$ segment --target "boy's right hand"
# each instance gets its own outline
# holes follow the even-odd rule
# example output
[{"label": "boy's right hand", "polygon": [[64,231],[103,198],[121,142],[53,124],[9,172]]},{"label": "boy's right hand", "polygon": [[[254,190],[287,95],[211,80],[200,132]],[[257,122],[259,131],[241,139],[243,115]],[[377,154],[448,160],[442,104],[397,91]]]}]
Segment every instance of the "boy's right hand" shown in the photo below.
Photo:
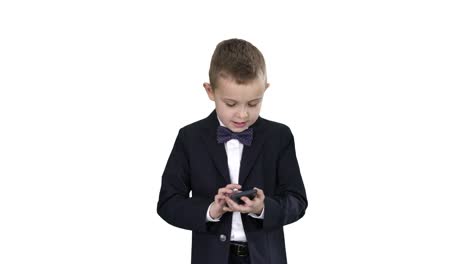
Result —
[{"label": "boy's right hand", "polygon": [[218,188],[218,193],[215,195],[214,202],[213,202],[209,212],[210,216],[214,219],[216,219],[222,216],[225,212],[223,209],[226,205],[226,203],[224,199],[224,197],[233,193],[237,188],[237,190],[241,189],[241,185],[237,184],[229,184],[224,187],[219,189]]}]

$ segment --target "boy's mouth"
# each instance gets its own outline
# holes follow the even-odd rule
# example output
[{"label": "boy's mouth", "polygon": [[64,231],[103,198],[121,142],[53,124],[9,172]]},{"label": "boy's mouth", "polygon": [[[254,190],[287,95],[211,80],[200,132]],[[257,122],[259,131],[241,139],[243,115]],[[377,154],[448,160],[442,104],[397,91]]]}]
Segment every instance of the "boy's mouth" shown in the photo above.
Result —
[{"label": "boy's mouth", "polygon": [[233,121],[234,126],[238,128],[240,128],[244,127],[247,123],[248,122],[235,122]]}]

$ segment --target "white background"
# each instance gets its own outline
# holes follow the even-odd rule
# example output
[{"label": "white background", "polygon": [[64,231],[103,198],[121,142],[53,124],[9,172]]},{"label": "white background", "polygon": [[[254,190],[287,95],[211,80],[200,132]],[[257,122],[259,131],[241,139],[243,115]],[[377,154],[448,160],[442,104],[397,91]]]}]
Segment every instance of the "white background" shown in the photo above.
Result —
[{"label": "white background", "polygon": [[468,10],[464,1],[330,1],[284,2],[266,1],[94,1],[1,1],[0,9],[0,263],[190,263],[191,232],[167,225],[156,213],[161,175],[179,128],[207,116],[214,107],[203,91],[202,83],[208,80],[208,67],[212,52],[219,41],[234,37],[247,39],[262,51],[266,59],[271,88],[267,91],[262,111],[262,117],[287,124],[295,135],[297,152],[309,200],[306,217],[285,228],[289,263],[468,263],[468,95]]}]

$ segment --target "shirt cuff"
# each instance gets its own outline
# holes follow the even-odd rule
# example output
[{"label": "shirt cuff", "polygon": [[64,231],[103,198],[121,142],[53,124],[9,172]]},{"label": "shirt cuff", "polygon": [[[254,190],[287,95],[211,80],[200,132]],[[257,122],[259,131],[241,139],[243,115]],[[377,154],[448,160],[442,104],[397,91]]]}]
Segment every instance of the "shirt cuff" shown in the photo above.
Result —
[{"label": "shirt cuff", "polygon": [[209,222],[219,222],[221,217],[223,216],[221,216],[218,218],[214,219],[210,216],[209,212],[211,207],[213,204],[212,202],[208,208],[206,215],[206,221]]},{"label": "shirt cuff", "polygon": [[249,213],[249,217],[250,216],[257,219],[264,219],[264,211],[265,207],[264,206],[260,215],[257,215],[253,213]]}]

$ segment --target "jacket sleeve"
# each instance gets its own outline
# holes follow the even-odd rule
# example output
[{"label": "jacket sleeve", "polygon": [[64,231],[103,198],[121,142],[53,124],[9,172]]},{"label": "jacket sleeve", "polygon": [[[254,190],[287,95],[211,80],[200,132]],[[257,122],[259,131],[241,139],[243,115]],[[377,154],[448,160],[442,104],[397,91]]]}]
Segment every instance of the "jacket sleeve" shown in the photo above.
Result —
[{"label": "jacket sleeve", "polygon": [[283,140],[284,143],[277,162],[277,184],[275,190],[274,195],[265,197],[265,213],[263,225],[263,228],[268,229],[275,229],[294,222],[298,220],[304,215],[308,204],[306,194],[295,151],[294,137],[288,127]]},{"label": "jacket sleeve", "polygon": [[184,134],[181,128],[177,137],[173,148],[162,176],[162,181],[157,208],[157,213],[167,222],[172,225],[185,229],[201,232],[207,232],[208,224],[206,221],[206,213],[211,201],[203,198],[189,196],[191,189],[189,162],[184,146]]}]

